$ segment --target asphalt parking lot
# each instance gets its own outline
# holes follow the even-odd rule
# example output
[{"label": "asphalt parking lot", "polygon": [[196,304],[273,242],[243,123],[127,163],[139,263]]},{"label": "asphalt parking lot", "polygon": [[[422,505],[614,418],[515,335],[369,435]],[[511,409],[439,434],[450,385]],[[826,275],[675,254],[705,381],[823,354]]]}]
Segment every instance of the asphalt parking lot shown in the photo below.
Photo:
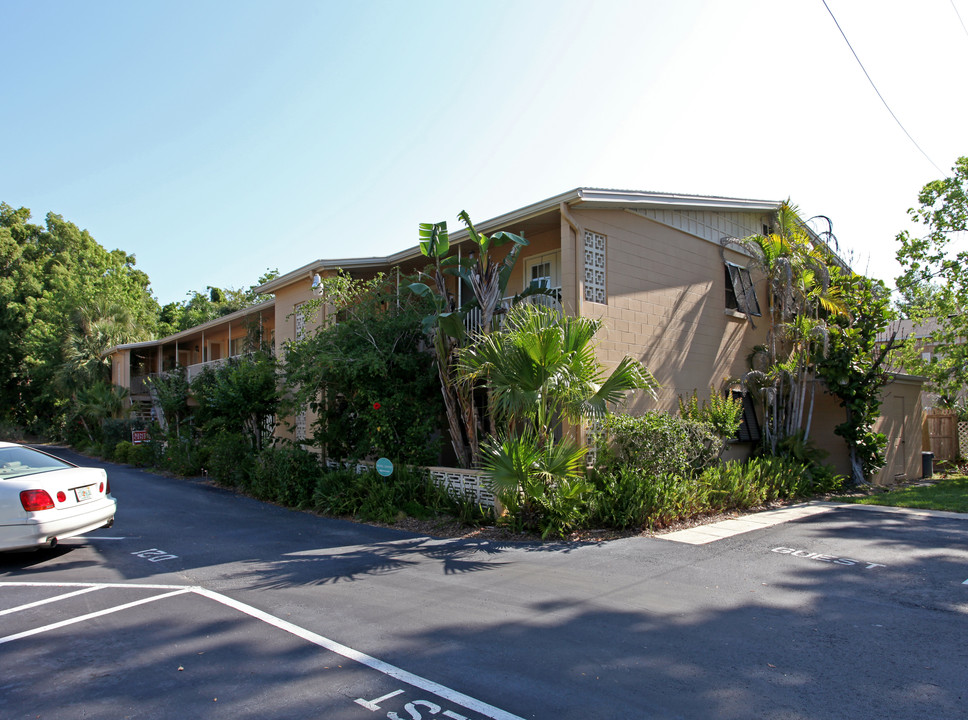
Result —
[{"label": "asphalt parking lot", "polygon": [[0,613],[4,666],[17,669],[5,677],[0,708],[4,717],[28,716],[35,718],[99,717],[148,718],[179,717],[235,718],[296,717],[346,718],[393,717],[394,708],[404,717],[414,717],[407,708],[457,720],[483,717],[510,720],[518,717],[361,653],[298,626],[203,588],[165,585],[27,582],[0,582]]},{"label": "asphalt parking lot", "polygon": [[384,718],[582,718],[778,718],[794,720],[829,718],[964,718],[968,703],[968,518],[949,514],[816,505],[704,527],[700,533],[577,545],[438,540],[285,510],[210,487],[124,468],[110,468],[121,510],[115,527],[40,553],[14,553],[0,559],[0,718]]}]

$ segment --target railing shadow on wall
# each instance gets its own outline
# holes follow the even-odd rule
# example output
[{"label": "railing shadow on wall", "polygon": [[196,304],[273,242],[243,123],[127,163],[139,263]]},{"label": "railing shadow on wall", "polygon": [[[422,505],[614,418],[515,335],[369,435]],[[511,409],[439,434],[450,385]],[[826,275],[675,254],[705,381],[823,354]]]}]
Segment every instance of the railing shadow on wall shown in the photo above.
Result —
[{"label": "railing shadow on wall", "polygon": [[[561,287],[547,289],[555,295],[544,295],[538,294],[530,295],[520,299],[518,303],[545,307],[560,312],[562,311],[561,296]],[[476,307],[469,310],[464,319],[465,329],[470,333],[478,331],[481,326],[481,309]],[[503,315],[512,305],[515,296],[510,296],[502,299],[499,308],[500,316],[503,320]]]}]

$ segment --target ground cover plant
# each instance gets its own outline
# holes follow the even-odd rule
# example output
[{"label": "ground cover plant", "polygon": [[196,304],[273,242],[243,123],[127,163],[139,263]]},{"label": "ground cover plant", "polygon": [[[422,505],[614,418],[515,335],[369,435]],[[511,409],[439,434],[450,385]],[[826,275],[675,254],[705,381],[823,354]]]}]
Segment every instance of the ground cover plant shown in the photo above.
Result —
[{"label": "ground cover plant", "polygon": [[453,494],[433,481],[428,470],[399,464],[390,477],[383,477],[374,470],[359,472],[354,468],[325,467],[315,453],[291,444],[279,443],[252,455],[243,437],[222,433],[208,454],[208,475],[218,484],[237,489],[260,500],[337,517],[350,517],[365,522],[393,523],[407,517],[442,522],[456,521],[464,525],[477,525],[494,521],[490,511],[467,498]]},{"label": "ground cover plant", "polygon": [[[221,431],[197,443],[173,433],[167,437],[155,427],[155,438],[142,445],[118,442],[111,460],[154,467],[187,476],[205,475],[215,482],[264,501],[332,516],[390,525],[401,523],[408,529],[433,534],[444,527],[477,528],[498,524],[522,539],[553,536],[559,538],[580,537],[590,531],[612,531],[625,534],[654,530],[720,513],[745,510],[772,503],[836,491],[844,479],[814,464],[791,457],[760,456],[744,461],[718,461],[718,436],[708,423],[652,411],[640,417],[617,415],[604,422],[597,441],[601,460],[594,468],[563,470],[572,454],[567,446],[544,448],[515,442],[504,450],[504,457],[514,459],[525,482],[519,496],[504,495],[511,502],[506,515],[496,519],[491,509],[441,488],[424,468],[398,465],[390,479],[371,471],[325,467],[315,453],[291,444],[277,443],[256,452],[243,434]],[[559,479],[558,485],[544,484],[548,477]]]},{"label": "ground cover plant", "polygon": [[968,513],[968,475],[953,475],[926,485],[917,484],[884,492],[876,492],[866,495],[833,498],[838,502],[874,505]]},{"label": "ground cover plant", "polygon": [[588,522],[594,525],[623,529],[653,529],[665,527],[675,522],[710,514],[754,508],[768,503],[812,496],[838,489],[843,479],[813,462],[792,457],[758,456],[745,461],[719,461],[719,437],[714,426],[708,422],[652,411],[639,416],[616,415],[605,420],[597,439],[598,464],[587,472],[596,490],[589,500]]}]

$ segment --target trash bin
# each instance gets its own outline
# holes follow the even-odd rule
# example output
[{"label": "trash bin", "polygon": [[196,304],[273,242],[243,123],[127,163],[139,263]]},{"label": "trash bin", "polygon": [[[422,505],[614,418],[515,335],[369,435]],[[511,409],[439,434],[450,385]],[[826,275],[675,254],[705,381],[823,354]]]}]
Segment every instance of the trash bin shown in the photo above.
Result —
[{"label": "trash bin", "polygon": [[933,477],[933,466],[934,456],[933,452],[922,452],[922,478],[929,479]]}]

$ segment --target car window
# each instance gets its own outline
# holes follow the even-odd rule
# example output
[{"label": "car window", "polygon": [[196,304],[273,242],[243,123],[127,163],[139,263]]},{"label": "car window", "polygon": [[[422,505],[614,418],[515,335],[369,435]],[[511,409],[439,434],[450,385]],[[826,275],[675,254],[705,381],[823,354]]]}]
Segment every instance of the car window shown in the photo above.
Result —
[{"label": "car window", "polygon": [[72,465],[40,452],[24,447],[5,447],[0,449],[0,480],[75,467]]}]

